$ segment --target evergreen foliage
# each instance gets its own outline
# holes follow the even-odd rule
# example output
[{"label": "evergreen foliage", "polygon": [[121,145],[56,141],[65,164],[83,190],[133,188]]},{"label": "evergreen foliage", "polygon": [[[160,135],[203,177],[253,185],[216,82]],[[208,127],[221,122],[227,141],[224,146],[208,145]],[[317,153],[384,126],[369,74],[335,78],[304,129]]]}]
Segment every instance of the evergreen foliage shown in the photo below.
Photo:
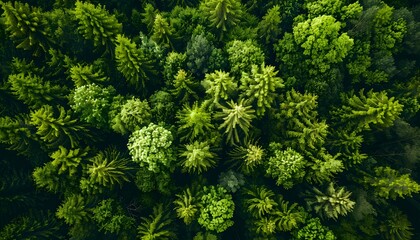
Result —
[{"label": "evergreen foliage", "polygon": [[90,216],[90,214],[87,208],[86,207],[86,200],[80,195],[71,195],[65,199],[62,205],[57,209],[56,216],[60,219],[64,219],[65,223],[69,225],[75,225],[80,224],[85,221],[87,221]]},{"label": "evergreen foliage", "polygon": [[162,204],[158,204],[157,206],[153,207],[153,213],[147,217],[142,217],[140,224],[138,227],[138,238],[142,240],[166,240],[173,239],[175,233],[170,229],[172,221],[167,211]]},{"label": "evergreen foliage", "polygon": [[133,132],[146,125],[150,124],[151,118],[152,117],[151,113],[151,109],[146,99],[142,101],[141,100],[133,97],[133,98],[126,101],[121,107],[120,111],[113,117],[111,121],[112,129],[121,134],[125,134],[129,132]]},{"label": "evergreen foliage", "polygon": [[177,194],[176,197],[178,197],[174,201],[175,208],[177,215],[178,218],[183,219],[184,223],[188,225],[192,223],[192,221],[196,219],[196,214],[198,210],[197,200],[195,196],[192,195],[190,188],[188,188],[181,193],[183,194]]},{"label": "evergreen foliage", "polygon": [[205,135],[205,133],[213,129],[214,127],[211,122],[211,114],[205,109],[203,105],[199,106],[198,102],[194,102],[191,108],[189,105],[184,105],[182,109],[176,114],[180,127],[178,128],[178,132],[183,135],[180,139],[184,141],[187,140],[193,140],[202,139]]},{"label": "evergreen foliage", "polygon": [[242,12],[242,7],[240,1],[236,0],[206,0],[202,2],[200,7],[203,13],[207,17],[210,22],[212,27],[226,31],[239,23]]},{"label": "evergreen foliage", "polygon": [[236,161],[233,165],[239,165],[239,168],[246,174],[248,174],[252,172],[259,166],[263,164],[263,160],[265,156],[266,152],[265,151],[262,147],[255,143],[249,142],[248,142],[244,144],[244,146],[240,145],[235,147],[229,154],[232,159]]},{"label": "evergreen foliage", "polygon": [[210,95],[213,103],[215,104],[219,104],[219,102],[222,98],[225,101],[229,99],[229,96],[233,94],[236,90],[238,85],[234,80],[228,73],[223,71],[218,70],[210,74],[206,74],[204,79],[201,83],[206,90],[206,94]]},{"label": "evergreen foliage", "polygon": [[94,46],[102,46],[111,44],[115,43],[117,35],[122,32],[122,24],[118,22],[117,18],[106,10],[105,7],[99,4],[95,5],[91,3],[86,2],[76,1],[74,9],[71,10],[71,13],[78,24],[78,31],[85,39],[93,41]]},{"label": "evergreen foliage", "polygon": [[113,199],[107,199],[101,201],[96,207],[92,209],[92,217],[98,225],[99,229],[107,233],[114,233],[123,236],[122,232],[131,229],[135,223],[135,219],[125,215],[122,207],[116,203]]},{"label": "evergreen foliage", "polygon": [[242,72],[251,72],[251,65],[260,65],[264,63],[265,57],[263,52],[260,47],[256,45],[256,43],[250,40],[245,41],[235,40],[234,41],[227,43],[227,47],[228,59],[230,66],[232,74],[239,77]]},{"label": "evergreen foliage", "polygon": [[215,159],[216,155],[211,152],[209,142],[201,142],[195,141],[191,144],[185,145],[185,150],[180,153],[179,155],[181,159],[181,165],[184,171],[191,173],[197,173],[199,174],[206,171],[210,168],[215,166],[216,162]]},{"label": "evergreen foliage", "polygon": [[109,77],[105,76],[105,75],[102,70],[98,69],[95,69],[94,65],[81,65],[79,64],[70,68],[70,77],[76,87],[80,87],[84,85],[92,84],[93,83],[100,84],[109,81]]}]

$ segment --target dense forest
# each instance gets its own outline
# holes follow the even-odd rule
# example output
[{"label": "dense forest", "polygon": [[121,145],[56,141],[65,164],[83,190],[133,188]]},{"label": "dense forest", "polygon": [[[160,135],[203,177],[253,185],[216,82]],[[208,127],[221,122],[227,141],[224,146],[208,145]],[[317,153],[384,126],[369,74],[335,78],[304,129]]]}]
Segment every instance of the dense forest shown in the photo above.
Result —
[{"label": "dense forest", "polygon": [[400,240],[419,239],[420,231],[420,2],[412,0],[90,0],[0,0],[0,240],[53,239],[230,240],[238,239],[347,240]]}]

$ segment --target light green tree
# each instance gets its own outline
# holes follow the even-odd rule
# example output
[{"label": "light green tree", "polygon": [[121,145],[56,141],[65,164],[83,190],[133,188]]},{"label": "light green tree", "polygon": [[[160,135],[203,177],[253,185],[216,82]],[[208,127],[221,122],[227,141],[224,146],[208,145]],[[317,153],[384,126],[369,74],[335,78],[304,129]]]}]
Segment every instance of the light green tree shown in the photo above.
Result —
[{"label": "light green tree", "polygon": [[222,112],[216,113],[215,117],[223,119],[224,121],[219,127],[219,129],[225,129],[224,133],[227,135],[226,141],[232,144],[233,143],[238,143],[240,140],[240,133],[247,137],[249,130],[251,126],[251,121],[255,118],[254,111],[243,98],[237,103],[232,101],[228,102],[228,107],[222,106]]},{"label": "light green tree", "polygon": [[151,113],[151,109],[149,105],[147,100],[141,100],[137,98],[132,97],[131,99],[124,101],[122,106],[120,105],[119,111],[111,120],[111,126],[113,130],[119,133],[124,134],[137,130],[146,125],[150,124],[152,116]]},{"label": "light green tree", "polygon": [[376,196],[387,199],[391,199],[395,200],[398,197],[403,198],[407,197],[411,197],[413,193],[417,193],[420,192],[420,185],[412,179],[410,178],[410,174],[400,174],[397,170],[393,169],[388,166],[382,167],[383,166],[374,168],[374,175],[370,176],[364,176],[363,182],[368,186],[372,187]]},{"label": "light green tree", "polygon": [[211,24],[211,26],[217,29],[221,29],[222,31],[226,31],[239,23],[242,12],[242,7],[240,1],[236,0],[206,0],[201,3],[200,8],[205,16],[207,17]]},{"label": "light green tree", "polygon": [[306,199],[308,206],[312,209],[318,214],[323,217],[331,218],[336,220],[341,215],[345,216],[354,209],[355,202],[350,199],[351,193],[352,192],[346,191],[344,187],[335,188],[333,183],[330,183],[325,193],[321,192],[318,188],[313,187],[313,196]]},{"label": "light green tree", "polygon": [[85,39],[93,41],[94,46],[106,46],[110,47],[111,44],[115,43],[117,35],[122,33],[122,24],[118,22],[115,16],[111,14],[100,4],[96,5],[86,2],[77,1],[75,4],[75,8],[70,11],[70,12],[79,25],[77,29],[78,31]]},{"label": "light green tree", "polygon": [[217,70],[212,73],[206,74],[204,80],[200,83],[206,90],[206,94],[211,95],[211,101],[215,104],[219,104],[219,100],[227,100],[232,97],[233,93],[237,90],[238,83],[229,75],[229,73],[223,71]]},{"label": "light green tree", "polygon": [[239,88],[242,92],[239,97],[248,99],[252,102],[256,103],[256,113],[258,117],[264,115],[265,111],[270,108],[273,102],[277,95],[276,91],[280,88],[284,87],[282,78],[276,76],[278,73],[273,66],[266,66],[263,62],[260,66],[252,65],[250,75],[246,72],[242,72],[242,76],[240,80],[241,84]]},{"label": "light green tree", "polygon": [[92,213],[92,218],[98,226],[100,231],[107,233],[112,233],[116,234],[120,237],[124,236],[126,231],[131,229],[135,223],[135,219],[126,215],[124,212],[123,207],[117,202],[113,199],[107,199],[99,202],[96,207],[90,209]]},{"label": "light green tree", "polygon": [[228,42],[226,46],[226,50],[228,54],[228,59],[230,66],[232,75],[239,78],[243,72],[251,73],[251,65],[260,65],[264,63],[265,57],[263,52],[257,44],[251,40],[242,41],[238,40],[233,40],[235,41]]},{"label": "light green tree", "polygon": [[95,65],[86,65],[78,64],[76,65],[71,67],[70,70],[70,77],[76,87],[81,87],[81,86],[94,83],[99,84],[109,81],[109,77],[105,76],[104,72],[100,69],[95,69]]},{"label": "light green tree", "polygon": [[190,141],[197,140],[205,138],[206,134],[214,128],[213,124],[211,122],[211,113],[207,111],[203,105],[199,105],[197,100],[191,107],[187,104],[184,105],[182,109],[177,112],[176,117],[177,117],[179,126],[178,131],[180,135],[180,140],[185,141],[189,140]]},{"label": "light green tree", "polygon": [[91,215],[86,206],[87,202],[82,195],[73,194],[65,199],[64,201],[57,210],[56,212],[56,216],[60,219],[64,219],[65,222],[69,225],[77,225],[89,220],[90,216]]},{"label": "light green tree", "polygon": [[333,232],[327,227],[321,224],[321,222],[319,218],[310,218],[305,224],[305,226],[296,231],[294,231],[294,236],[296,240],[308,240],[312,239],[327,240],[335,240],[337,239]]},{"label": "light green tree", "polygon": [[146,57],[143,51],[139,48],[137,48],[137,45],[128,38],[122,35],[118,34],[116,38],[115,57],[117,65],[117,69],[121,72],[129,84],[139,89],[140,87],[144,88],[149,74],[153,72],[153,70],[150,61]]},{"label": "light green tree", "polygon": [[144,240],[168,240],[172,239],[176,237],[175,233],[171,229],[172,221],[168,212],[163,206],[162,204],[157,204],[153,209],[153,213],[147,217],[141,217],[141,221],[137,229],[138,233],[137,238]]},{"label": "light green tree", "polygon": [[276,180],[276,184],[280,186],[280,185],[287,189],[292,188],[296,184],[302,181],[304,177],[305,173],[305,167],[307,163],[302,155],[301,155],[289,147],[285,150],[281,150],[281,145],[276,143],[272,142],[269,147],[271,153],[266,164],[266,174],[270,176]]},{"label": "light green tree", "polygon": [[150,171],[157,173],[162,171],[166,171],[173,168],[172,164],[175,159],[175,155],[173,152],[172,145],[173,137],[170,131],[164,128],[153,123],[151,123],[147,126],[146,126],[139,130],[134,131],[130,136],[128,142],[128,149],[133,161],[139,163],[141,167],[146,167]]},{"label": "light green tree", "polygon": [[188,225],[192,223],[192,221],[196,219],[198,210],[197,200],[196,198],[191,192],[190,188],[186,188],[182,193],[183,194],[177,194],[176,197],[178,197],[174,200],[175,210],[177,214],[178,218],[183,219],[184,223]]},{"label": "light green tree", "polygon": [[278,204],[275,200],[275,195],[273,191],[263,186],[260,187],[256,186],[252,186],[244,190],[244,194],[245,198],[244,202],[246,206],[247,210],[253,217],[257,218],[261,218],[268,215],[274,211]]},{"label": "light green tree", "polygon": [[173,34],[173,29],[166,18],[164,17],[159,13],[157,13],[154,18],[154,20],[151,39],[157,42],[158,43],[168,47],[173,48],[171,38]]},{"label": "light green tree", "polygon": [[235,204],[233,200],[231,195],[227,193],[227,190],[222,187],[218,186],[217,187],[213,186],[209,187],[205,186],[201,197],[199,201],[200,207],[198,221],[199,224],[207,230],[211,231],[215,231],[219,233],[223,232],[234,224],[232,220],[235,207]]},{"label": "light green tree", "polygon": [[198,82],[194,81],[194,80],[189,73],[182,69],[180,69],[174,77],[173,75],[172,85],[173,89],[171,89],[171,92],[176,99],[180,99],[178,100],[183,103],[188,101],[193,98],[193,99],[198,100],[199,98],[197,93],[196,92],[197,87],[199,86]]},{"label": "light green tree", "polygon": [[206,171],[210,168],[216,165],[215,157],[216,159],[216,154],[212,153],[210,149],[210,146],[208,142],[203,142],[195,141],[191,144],[185,145],[185,149],[179,155],[182,159],[180,163],[184,171],[191,173],[197,173],[199,174]]},{"label": "light green tree", "polygon": [[235,146],[231,152],[229,152],[229,156],[232,158],[234,166],[238,166],[245,174],[249,174],[255,171],[257,167],[262,165],[266,152],[258,143],[251,141],[246,141],[243,145],[239,145]]}]

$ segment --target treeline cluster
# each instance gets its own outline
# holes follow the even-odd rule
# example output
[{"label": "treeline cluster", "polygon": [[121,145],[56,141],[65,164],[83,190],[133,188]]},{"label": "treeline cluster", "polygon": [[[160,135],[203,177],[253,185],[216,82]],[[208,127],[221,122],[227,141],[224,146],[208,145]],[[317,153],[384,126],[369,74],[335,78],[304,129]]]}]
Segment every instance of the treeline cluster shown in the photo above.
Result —
[{"label": "treeline cluster", "polygon": [[420,132],[419,128],[420,88],[419,56],[420,50],[420,7],[416,1],[342,0],[196,0],[122,1],[29,0],[25,1],[1,1],[0,63],[0,239],[269,239],[407,240],[420,235],[418,217],[420,210],[419,181]]}]

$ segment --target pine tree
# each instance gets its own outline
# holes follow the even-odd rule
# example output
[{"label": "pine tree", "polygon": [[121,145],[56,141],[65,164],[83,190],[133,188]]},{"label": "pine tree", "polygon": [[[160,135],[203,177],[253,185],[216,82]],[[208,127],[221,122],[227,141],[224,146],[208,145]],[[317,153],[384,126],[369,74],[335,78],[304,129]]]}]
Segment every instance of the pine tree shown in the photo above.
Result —
[{"label": "pine tree", "polygon": [[244,190],[245,199],[244,202],[246,206],[248,212],[250,212],[253,217],[260,218],[266,216],[274,211],[278,204],[275,200],[275,195],[273,191],[264,187],[251,186],[250,188]]},{"label": "pine tree", "polygon": [[21,154],[30,154],[30,145],[32,134],[28,125],[28,121],[29,121],[27,116],[17,116],[13,117],[5,116],[0,118],[0,143],[8,145],[7,149],[14,150]]},{"label": "pine tree", "polygon": [[138,237],[142,240],[169,240],[175,238],[175,233],[170,229],[171,227],[172,221],[167,211],[162,204],[158,204],[157,206],[153,207],[153,213],[147,217],[141,217],[141,221],[138,227]]},{"label": "pine tree", "polygon": [[303,223],[305,222],[307,215],[308,214],[304,211],[303,207],[299,207],[297,203],[289,204],[289,202],[284,200],[282,196],[279,196],[278,205],[278,210],[276,210],[273,214],[275,217],[275,221],[277,225],[278,230],[283,231],[290,231],[297,228]]},{"label": "pine tree", "polygon": [[226,31],[239,23],[242,12],[242,7],[240,1],[236,0],[207,0],[202,2],[200,7],[205,15],[206,15],[211,23],[211,26],[221,30]]},{"label": "pine tree", "polygon": [[186,188],[182,193],[183,194],[177,194],[176,196],[176,200],[174,200],[175,210],[177,214],[178,218],[183,219],[184,223],[188,225],[192,223],[192,221],[196,219],[196,214],[198,210],[198,206],[196,202],[197,201],[196,197],[192,195],[190,188]]},{"label": "pine tree", "polygon": [[194,81],[194,79],[184,70],[182,69],[181,68],[173,78],[172,83],[173,89],[171,89],[171,92],[175,98],[180,100],[179,101],[182,103],[188,102],[191,98],[198,100],[199,98],[197,92],[198,83]]},{"label": "pine tree", "polygon": [[65,223],[69,225],[79,225],[89,220],[91,214],[88,210],[87,207],[87,203],[86,199],[82,196],[80,195],[74,194],[72,195],[67,197],[62,204],[57,210],[56,215],[59,219],[64,219]]},{"label": "pine tree", "polygon": [[243,173],[249,174],[255,171],[257,167],[263,165],[263,160],[267,152],[259,145],[255,142],[251,141],[247,141],[242,145],[238,145],[234,147],[232,151],[228,153],[234,162],[233,163],[234,166],[239,166]]},{"label": "pine tree", "polygon": [[242,92],[240,96],[243,98],[246,98],[255,103],[256,101],[257,108],[256,113],[258,117],[264,115],[265,111],[270,108],[273,102],[277,95],[276,92],[277,89],[284,87],[283,80],[279,77],[275,77],[278,73],[273,66],[267,66],[266,67],[264,63],[259,66],[253,64],[251,68],[251,73],[242,72],[241,83],[239,88]]},{"label": "pine tree", "polygon": [[212,153],[210,149],[210,146],[208,142],[201,142],[195,141],[191,144],[185,145],[185,150],[180,153],[179,155],[181,159],[181,165],[184,171],[191,173],[197,173],[199,174],[206,171],[210,168],[216,165],[215,157],[216,159],[216,154]]},{"label": "pine tree", "polygon": [[236,91],[238,83],[230,76],[228,72],[218,70],[210,74],[206,74],[204,79],[201,83],[204,88],[206,89],[206,93],[211,96],[212,102],[217,105],[221,99],[225,100],[225,101],[232,97],[233,93]]},{"label": "pine tree", "polygon": [[115,43],[118,34],[121,34],[122,30],[122,24],[119,23],[115,16],[110,14],[105,8],[105,7],[99,4],[95,6],[95,5],[90,3],[78,1],[75,4],[75,8],[70,11],[78,23],[79,27],[77,29],[81,35],[82,34],[85,39],[93,41],[94,46],[108,46],[113,43]]},{"label": "pine tree", "polygon": [[361,131],[362,130],[368,130],[374,127],[381,129],[392,126],[394,122],[402,111],[403,106],[393,97],[389,98],[388,97],[385,91],[375,92],[371,90],[365,94],[363,89],[359,91],[359,96],[355,95],[345,98],[345,104],[340,108],[333,112],[336,118],[340,120],[340,123],[345,124],[355,130]]},{"label": "pine tree", "polygon": [[388,199],[390,198],[394,200],[398,197],[403,198],[407,197],[411,197],[413,193],[417,193],[420,192],[420,185],[410,178],[410,174],[402,174],[388,166],[382,167],[383,166],[374,168],[374,176],[365,176],[363,180],[365,184],[372,187],[376,196]]},{"label": "pine tree", "polygon": [[128,38],[122,35],[118,34],[116,37],[116,41],[115,56],[117,65],[117,69],[121,72],[126,79],[129,84],[139,89],[140,87],[145,88],[146,81],[148,80],[150,74],[154,71],[152,67],[149,59],[147,59],[143,51],[139,48],[137,48],[137,45]]},{"label": "pine tree", "polygon": [[56,147],[60,145],[68,145],[73,148],[77,146],[81,140],[85,138],[90,136],[88,129],[84,125],[72,117],[70,111],[67,111],[61,106],[58,107],[59,112],[59,116],[56,115],[57,111],[54,111],[53,107],[46,105],[35,111],[32,111],[30,115],[31,119],[29,123],[37,128],[36,134],[49,146],[52,147]]},{"label": "pine tree", "polygon": [[281,29],[280,25],[282,21],[281,13],[279,5],[274,5],[274,6],[267,10],[267,12],[259,23],[257,28],[260,38],[261,38],[267,43],[271,43],[278,39],[279,34],[281,33]]},{"label": "pine tree", "polygon": [[237,103],[231,101],[227,103],[228,107],[222,106],[222,112],[216,113],[215,118],[221,118],[225,121],[219,126],[219,129],[225,129],[224,133],[228,136],[226,139],[228,143],[238,143],[240,140],[240,133],[247,137],[249,130],[251,126],[251,121],[255,118],[254,111],[243,98]]},{"label": "pine tree", "polygon": [[178,121],[179,126],[178,131],[180,134],[180,140],[185,141],[189,140],[190,141],[196,140],[203,139],[210,130],[215,129],[211,121],[211,114],[207,111],[203,105],[199,106],[198,102],[194,102],[191,108],[188,104],[185,104],[181,110],[176,114]]},{"label": "pine tree", "polygon": [[17,96],[18,99],[22,101],[27,105],[32,108],[38,108],[45,104],[50,104],[64,99],[64,97],[67,93],[66,88],[61,86],[56,85],[52,85],[50,81],[46,81],[40,76],[33,74],[29,73],[29,74],[20,73],[18,74],[12,74],[8,76],[8,82],[13,95]]},{"label": "pine tree", "polygon": [[27,3],[22,3],[18,1],[14,1],[12,2],[1,3],[3,11],[4,22],[6,29],[10,34],[11,38],[18,43],[17,48],[21,48],[26,50],[33,49],[34,51],[34,55],[38,55],[42,52],[47,52],[49,46],[52,42],[52,39],[49,27],[49,23],[46,18],[45,15],[40,8],[31,6]]},{"label": "pine tree", "polygon": [[155,41],[159,44],[172,48],[173,48],[171,38],[173,34],[173,28],[170,26],[168,21],[159,13],[157,13],[154,18],[154,22],[152,30],[152,34],[151,39]]},{"label": "pine tree", "polygon": [[109,81],[109,77],[105,76],[105,75],[101,69],[95,69],[94,65],[84,65],[78,64],[70,68],[70,77],[76,87],[81,87],[81,86],[94,83],[99,84]]},{"label": "pine tree", "polygon": [[59,149],[51,154],[50,157],[54,160],[50,163],[57,169],[58,169],[58,174],[63,174],[65,173],[71,176],[75,175],[79,170],[83,158],[87,156],[89,149],[88,147],[84,149],[77,148],[68,150],[62,146],[59,146]]},{"label": "pine tree", "polygon": [[306,199],[307,202],[310,208],[315,210],[320,216],[330,218],[337,220],[339,215],[347,215],[347,213],[352,211],[355,204],[355,202],[350,199],[351,192],[346,191],[344,187],[335,188],[333,183],[330,183],[327,189],[326,193],[321,192],[320,190],[314,187],[313,192],[314,196]]}]

